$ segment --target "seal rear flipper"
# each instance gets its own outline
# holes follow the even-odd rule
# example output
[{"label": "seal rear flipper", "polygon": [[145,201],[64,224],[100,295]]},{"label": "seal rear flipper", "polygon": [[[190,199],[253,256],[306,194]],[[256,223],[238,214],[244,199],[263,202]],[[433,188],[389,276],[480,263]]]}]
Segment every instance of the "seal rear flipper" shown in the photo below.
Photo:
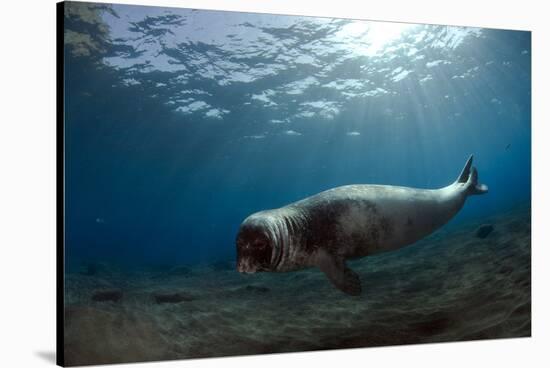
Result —
[{"label": "seal rear flipper", "polygon": [[477,170],[474,166],[471,170],[470,176],[467,183],[468,187],[468,193],[471,195],[475,195],[484,194],[488,192],[488,188],[487,185],[478,183],[478,175]]},{"label": "seal rear flipper", "polygon": [[468,180],[470,175],[472,163],[473,161],[473,155],[472,153],[467,160],[465,165],[456,181],[456,182],[461,183],[466,183]]},{"label": "seal rear flipper", "polygon": [[470,155],[461,173],[455,183],[461,183],[465,185],[467,189],[469,195],[475,195],[484,194],[488,192],[488,187],[484,184],[478,183],[478,174],[476,168],[472,166],[473,159],[473,155]]},{"label": "seal rear flipper", "polygon": [[348,295],[357,296],[361,294],[361,282],[358,275],[352,270],[346,266],[344,261],[321,250],[318,255],[318,266],[322,272],[324,272],[333,285]]}]

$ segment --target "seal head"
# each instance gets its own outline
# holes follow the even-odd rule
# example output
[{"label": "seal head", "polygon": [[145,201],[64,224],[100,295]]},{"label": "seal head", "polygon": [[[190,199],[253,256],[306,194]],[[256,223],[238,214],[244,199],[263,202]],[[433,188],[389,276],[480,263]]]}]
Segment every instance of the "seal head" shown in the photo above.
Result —
[{"label": "seal head", "polygon": [[274,271],[275,269],[279,248],[277,240],[268,218],[257,213],[246,219],[240,227],[236,240],[237,250],[237,271],[244,273],[252,273],[266,271]]}]

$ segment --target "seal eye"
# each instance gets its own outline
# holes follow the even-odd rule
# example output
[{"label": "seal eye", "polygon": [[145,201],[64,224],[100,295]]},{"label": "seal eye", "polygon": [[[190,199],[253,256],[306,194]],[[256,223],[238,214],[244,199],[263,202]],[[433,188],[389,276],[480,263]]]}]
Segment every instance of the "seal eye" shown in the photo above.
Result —
[{"label": "seal eye", "polygon": [[265,249],[267,246],[267,242],[261,239],[256,239],[253,244],[255,249],[261,250]]}]

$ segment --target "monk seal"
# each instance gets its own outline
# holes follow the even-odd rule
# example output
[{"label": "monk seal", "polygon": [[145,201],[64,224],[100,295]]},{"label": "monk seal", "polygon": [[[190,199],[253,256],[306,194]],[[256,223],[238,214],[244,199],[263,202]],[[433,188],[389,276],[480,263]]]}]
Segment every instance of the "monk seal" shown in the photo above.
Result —
[{"label": "monk seal", "polygon": [[317,266],[337,288],[350,295],[360,295],[361,285],[358,275],[346,266],[346,261],[382,252],[395,250],[420,240],[445,224],[459,212],[468,196],[487,193],[487,185],[479,184],[477,170],[472,167],[473,156],[471,154],[457,180],[448,186],[438,189],[422,189],[383,185],[349,185],[337,187],[320,193],[277,209],[266,210],[255,213],[246,218],[241,225],[236,239],[237,253],[237,271],[247,273],[266,271],[275,272],[286,272]]}]

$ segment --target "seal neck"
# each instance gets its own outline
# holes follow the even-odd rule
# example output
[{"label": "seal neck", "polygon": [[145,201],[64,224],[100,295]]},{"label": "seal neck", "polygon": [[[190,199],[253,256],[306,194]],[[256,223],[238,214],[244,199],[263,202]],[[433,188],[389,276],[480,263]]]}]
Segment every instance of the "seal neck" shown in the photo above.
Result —
[{"label": "seal neck", "polygon": [[273,250],[271,266],[274,271],[284,271],[292,269],[293,264],[292,260],[295,256],[295,254],[299,248],[300,240],[299,235],[305,226],[306,220],[300,210],[291,206],[287,206],[273,210],[270,216],[269,236],[270,236],[274,245]]}]

